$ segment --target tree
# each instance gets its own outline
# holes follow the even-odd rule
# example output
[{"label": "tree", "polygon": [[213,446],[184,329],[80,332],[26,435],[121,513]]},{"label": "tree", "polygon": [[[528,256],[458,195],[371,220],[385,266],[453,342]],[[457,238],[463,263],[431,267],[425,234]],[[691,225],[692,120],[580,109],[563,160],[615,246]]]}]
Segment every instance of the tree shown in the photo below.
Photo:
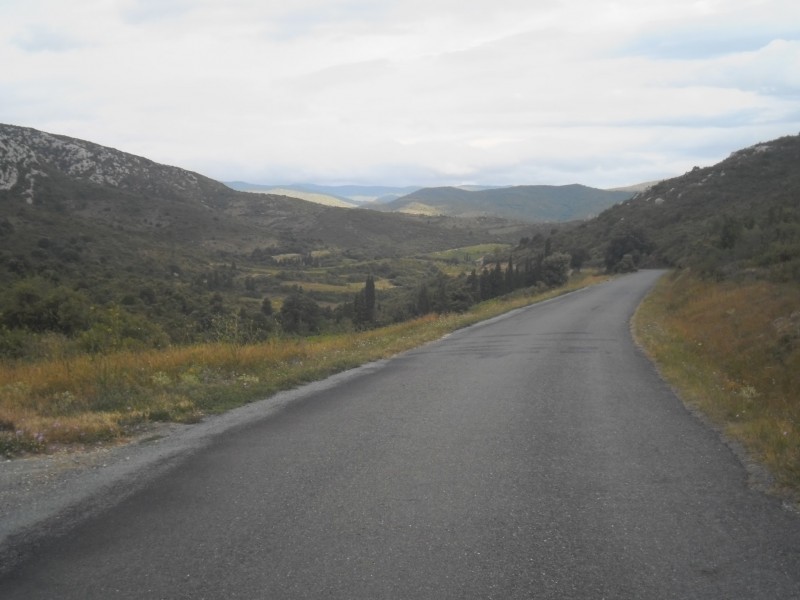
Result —
[{"label": "tree", "polygon": [[514,290],[516,286],[515,283],[515,274],[513,260],[512,256],[510,254],[508,261],[507,267],[505,275],[505,291],[510,292]]},{"label": "tree", "polygon": [[364,290],[364,298],[365,302],[364,307],[366,321],[373,322],[375,317],[375,309],[376,301],[375,284],[373,276],[369,275],[366,280]]},{"label": "tree", "polygon": [[354,313],[354,322],[359,325],[373,323],[375,319],[375,310],[376,300],[374,279],[372,275],[369,275],[366,280],[364,288],[355,296],[353,305]]},{"label": "tree", "polygon": [[490,298],[490,277],[488,269],[485,266],[481,273],[479,280],[479,297],[482,301]]},{"label": "tree", "polygon": [[480,288],[480,282],[475,269],[473,269],[467,278],[465,284],[467,290],[471,297],[476,298],[480,298],[481,291]]},{"label": "tree", "polygon": [[[617,271],[617,266],[626,254],[630,254],[634,267],[638,267],[642,256],[653,251],[654,247],[643,230],[638,229],[631,229],[620,234],[611,239],[605,253],[605,263],[607,271],[612,272]],[[626,269],[628,261],[626,260]]]},{"label": "tree", "polygon": [[452,287],[453,281],[444,274],[439,274],[434,283],[435,287],[435,291],[431,300],[431,311],[439,313],[446,313],[453,310],[452,299]]},{"label": "tree", "polygon": [[209,303],[209,308],[211,313],[217,315],[224,313],[224,299],[220,293],[216,291],[211,297]]},{"label": "tree", "polygon": [[14,284],[3,299],[4,310],[0,314],[0,323],[11,329],[25,329],[35,332],[53,331],[69,335],[85,330],[90,326],[91,305],[85,294],[72,290],[61,285],[55,286],[39,277],[22,280]]},{"label": "tree", "polygon": [[554,287],[566,284],[569,278],[570,263],[571,259],[570,255],[565,253],[556,252],[543,259],[542,264],[542,275],[544,283],[549,286]]},{"label": "tree", "polygon": [[272,316],[274,311],[273,306],[270,299],[265,296],[262,302],[261,307],[261,313],[267,317]]},{"label": "tree", "polygon": [[292,333],[301,334],[317,333],[320,329],[322,322],[322,310],[316,302],[301,292],[298,291],[291,294],[285,299],[279,314],[279,320],[285,332]]},{"label": "tree", "polygon": [[525,286],[532,286],[541,280],[541,264],[542,258],[540,257],[535,259],[532,257],[528,257],[525,262],[524,271],[524,276],[523,280]]},{"label": "tree", "polygon": [[428,288],[426,284],[422,284],[418,292],[417,299],[415,306],[416,311],[418,315],[423,315],[427,314],[431,312],[431,303],[429,295]]},{"label": "tree", "polygon": [[504,278],[502,268],[500,261],[496,261],[494,269],[489,273],[488,298],[494,298],[503,294],[504,282]]},{"label": "tree", "polygon": [[733,249],[742,234],[743,226],[737,218],[726,215],[724,218],[721,230],[720,239],[720,247],[723,249]]},{"label": "tree", "polygon": [[368,322],[367,316],[366,302],[364,290],[360,290],[354,297],[352,311],[354,324],[361,326]]},{"label": "tree", "polygon": [[589,253],[586,249],[582,248],[578,248],[571,251],[571,262],[570,267],[579,273],[584,263],[589,257]]}]

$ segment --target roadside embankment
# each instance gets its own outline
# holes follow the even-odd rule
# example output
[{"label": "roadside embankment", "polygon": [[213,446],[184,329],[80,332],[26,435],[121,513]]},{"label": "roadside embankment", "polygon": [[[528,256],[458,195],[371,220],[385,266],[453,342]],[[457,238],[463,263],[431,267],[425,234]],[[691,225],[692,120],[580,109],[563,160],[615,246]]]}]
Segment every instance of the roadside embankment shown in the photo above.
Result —
[{"label": "roadside embankment", "polygon": [[688,406],[701,412],[729,438],[742,445],[750,457],[767,468],[774,478],[773,491],[800,501],[800,290],[796,284],[776,283],[761,280],[720,282],[700,279],[687,272],[676,272],[662,278],[634,316],[634,331],[638,341],[657,364],[666,380],[677,390]]}]

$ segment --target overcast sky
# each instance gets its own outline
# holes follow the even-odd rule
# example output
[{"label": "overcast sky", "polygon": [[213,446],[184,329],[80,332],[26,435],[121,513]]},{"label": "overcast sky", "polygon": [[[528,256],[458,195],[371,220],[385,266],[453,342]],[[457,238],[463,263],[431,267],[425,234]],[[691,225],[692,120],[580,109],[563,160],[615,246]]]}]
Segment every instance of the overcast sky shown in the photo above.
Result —
[{"label": "overcast sky", "polygon": [[794,0],[258,0],[0,0],[0,122],[81,138],[227,181],[440,185],[463,184],[583,184],[606,188],[678,175],[692,168],[716,163],[741,147],[800,132],[800,2]]}]

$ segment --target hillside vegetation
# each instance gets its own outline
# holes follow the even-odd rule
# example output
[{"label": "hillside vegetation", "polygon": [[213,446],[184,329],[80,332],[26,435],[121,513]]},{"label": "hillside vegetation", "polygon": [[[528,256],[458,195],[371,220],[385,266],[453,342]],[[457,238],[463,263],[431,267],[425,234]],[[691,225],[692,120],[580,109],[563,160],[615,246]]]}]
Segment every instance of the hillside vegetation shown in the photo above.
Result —
[{"label": "hillside vegetation", "polygon": [[409,213],[469,217],[493,215],[515,220],[534,222],[564,222],[591,218],[612,205],[628,199],[632,196],[632,192],[603,190],[575,184],[562,186],[533,185],[471,190],[453,187],[424,188],[382,205],[381,210]]},{"label": "hillside vegetation", "polygon": [[0,358],[30,358],[60,353],[101,352],[114,349],[139,349],[218,340],[260,341],[282,333],[305,333],[361,327],[353,320],[354,286],[363,287],[369,275],[377,279],[381,303],[374,319],[385,323],[412,317],[418,285],[439,275],[438,263],[426,257],[431,252],[488,243],[509,243],[531,227],[494,218],[465,219],[421,218],[357,209],[333,208],[282,196],[241,193],[200,175],[84,141],[3,124],[0,128],[0,310]]},{"label": "hillside vegetation", "polygon": [[800,281],[800,136],[788,136],[738,151],[719,164],[706,168],[695,168],[683,176],[663,181],[630,199],[603,212],[595,219],[553,241],[556,247],[579,248],[587,252],[593,262],[614,270],[645,266],[689,267],[702,276],[717,278],[759,277],[777,281]]}]

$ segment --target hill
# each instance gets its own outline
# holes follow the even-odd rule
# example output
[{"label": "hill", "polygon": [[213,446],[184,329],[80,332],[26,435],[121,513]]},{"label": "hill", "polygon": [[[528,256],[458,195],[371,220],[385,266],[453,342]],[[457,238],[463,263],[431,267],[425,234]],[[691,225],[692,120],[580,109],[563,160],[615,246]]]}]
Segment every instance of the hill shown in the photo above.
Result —
[{"label": "hill", "polygon": [[257,184],[237,181],[224,183],[235,190],[278,194],[322,203],[330,205],[339,205],[334,201],[342,202],[348,207],[377,203],[385,203],[416,191],[418,187],[365,186],[359,185],[349,185],[329,186],[303,183],[299,184],[269,185]]},{"label": "hill", "polygon": [[258,247],[272,247],[276,252],[359,249],[376,256],[434,251],[484,241],[497,241],[495,237],[447,223],[365,211],[349,211],[291,199],[281,195],[241,193],[201,175],[88,142],[9,125],[0,125],[0,219],[4,223],[2,249],[9,250],[19,244],[24,248],[37,236],[71,237],[88,228],[96,235],[113,237],[140,236],[155,245],[191,246],[192,251],[221,251],[244,254]]},{"label": "hill", "polygon": [[193,341],[220,334],[219,318],[239,320],[265,334],[270,328],[259,315],[266,295],[278,306],[298,288],[305,286],[313,298],[331,308],[353,299],[353,282],[362,282],[370,272],[384,271],[395,283],[381,282],[385,287],[397,286],[435,268],[425,259],[401,262],[407,257],[483,243],[504,243],[518,239],[523,226],[495,219],[456,220],[445,218],[425,218],[325,206],[283,196],[239,192],[201,175],[85,141],[9,125],[0,125],[0,316],[0,355],[26,355],[32,343],[43,345],[48,334],[80,339],[81,347],[95,351],[109,344],[152,344]]},{"label": "hill", "polygon": [[565,249],[580,249],[590,251],[596,261],[616,269],[625,254],[630,255],[630,261],[638,265],[690,266],[697,270],[720,278],[747,273],[785,280],[800,280],[800,136],[787,136],[738,151],[716,165],[705,168],[696,167],[682,176],[662,181],[622,203],[606,210],[595,219],[568,233],[563,231],[555,242]]},{"label": "hill", "polygon": [[612,205],[630,199],[632,192],[603,190],[575,184],[563,186],[549,186],[543,185],[482,189],[473,190],[454,187],[425,188],[380,206],[381,210],[410,213],[444,215],[457,217],[496,216],[504,218],[532,222],[561,222],[590,218]]},{"label": "hill", "polygon": [[276,186],[268,186],[243,182],[226,182],[225,185],[238,191],[271,195],[285,196],[291,198],[295,198],[327,206],[333,206],[343,208],[355,208],[360,204],[348,200],[344,198],[324,193],[314,192],[288,187]]}]

